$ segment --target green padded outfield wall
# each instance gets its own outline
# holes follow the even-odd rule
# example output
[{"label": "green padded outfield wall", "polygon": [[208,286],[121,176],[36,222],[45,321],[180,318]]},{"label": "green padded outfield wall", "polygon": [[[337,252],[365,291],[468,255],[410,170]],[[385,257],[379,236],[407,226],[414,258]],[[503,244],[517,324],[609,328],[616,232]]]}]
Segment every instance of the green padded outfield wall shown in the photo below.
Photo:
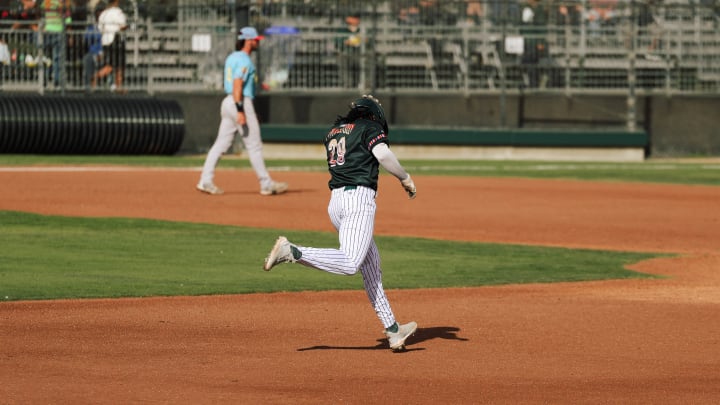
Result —
[{"label": "green padded outfield wall", "polygon": [[[720,96],[655,95],[637,97],[636,131],[627,131],[624,124],[627,119],[626,97],[622,95],[578,95],[508,94],[503,103],[500,95],[425,94],[379,95],[389,117],[393,142],[448,144],[458,141],[478,145],[577,146],[643,146],[651,156],[720,155]],[[272,94],[260,94],[255,102],[266,142],[294,141],[307,136],[308,143],[314,131],[324,132],[338,114],[343,114],[355,94]],[[163,93],[156,96],[174,99],[183,107],[186,121],[186,134],[181,153],[205,153],[214,141],[219,121],[219,106],[223,97],[222,92],[207,93]]]},{"label": "green padded outfield wall", "polygon": [[[466,129],[437,127],[433,128],[416,128],[396,127],[390,130],[392,144],[413,145],[491,146],[559,147],[645,147],[648,141],[647,134],[643,131],[595,130],[584,130],[516,129],[512,130],[492,129]],[[263,139],[267,142],[300,143],[321,143],[323,136],[330,126],[302,125],[281,125],[265,124],[262,130]]]}]

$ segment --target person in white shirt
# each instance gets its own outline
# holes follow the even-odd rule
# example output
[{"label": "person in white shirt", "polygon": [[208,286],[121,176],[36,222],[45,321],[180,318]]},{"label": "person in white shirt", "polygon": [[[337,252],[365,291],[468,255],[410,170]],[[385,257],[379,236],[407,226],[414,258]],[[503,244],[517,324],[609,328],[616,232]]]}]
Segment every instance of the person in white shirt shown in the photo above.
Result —
[{"label": "person in white shirt", "polygon": [[0,90],[2,90],[3,77],[3,73],[4,65],[10,65],[11,58],[8,46],[3,37],[4,36],[0,36]]},{"label": "person in white shirt", "polygon": [[103,35],[101,39],[103,50],[103,55],[105,55],[105,66],[98,71],[97,78],[101,79],[114,72],[114,86],[110,88],[118,92],[125,92],[123,85],[124,68],[126,63],[126,45],[122,31],[127,30],[127,17],[120,7],[120,0],[111,0],[106,8],[100,15],[98,19],[98,27]]}]

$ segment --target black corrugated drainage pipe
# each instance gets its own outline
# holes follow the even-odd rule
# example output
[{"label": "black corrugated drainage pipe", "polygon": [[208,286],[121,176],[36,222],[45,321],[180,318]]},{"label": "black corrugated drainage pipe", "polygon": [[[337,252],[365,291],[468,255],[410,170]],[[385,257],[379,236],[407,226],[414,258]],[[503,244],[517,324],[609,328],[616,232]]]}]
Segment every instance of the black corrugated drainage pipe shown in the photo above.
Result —
[{"label": "black corrugated drainage pipe", "polygon": [[127,155],[172,155],[178,151],[183,141],[185,129],[183,112],[178,103],[170,100],[159,100],[151,97],[103,96],[96,95],[80,96],[66,96],[0,93],[0,153],[33,154],[104,154]]}]

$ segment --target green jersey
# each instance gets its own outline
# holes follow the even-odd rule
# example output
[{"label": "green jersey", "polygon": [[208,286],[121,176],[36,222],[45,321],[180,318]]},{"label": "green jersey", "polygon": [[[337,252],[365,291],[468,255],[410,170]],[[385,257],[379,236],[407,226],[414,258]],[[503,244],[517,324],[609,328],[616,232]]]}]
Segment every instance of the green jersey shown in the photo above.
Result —
[{"label": "green jersey", "polygon": [[344,123],[338,124],[331,129],[325,137],[324,142],[326,148],[328,168],[331,176],[328,188],[333,189],[346,186],[365,186],[377,190],[379,170],[379,163],[372,153],[372,148],[381,143],[389,144],[389,139],[382,126],[376,122],[365,119],[359,119],[351,123]]}]

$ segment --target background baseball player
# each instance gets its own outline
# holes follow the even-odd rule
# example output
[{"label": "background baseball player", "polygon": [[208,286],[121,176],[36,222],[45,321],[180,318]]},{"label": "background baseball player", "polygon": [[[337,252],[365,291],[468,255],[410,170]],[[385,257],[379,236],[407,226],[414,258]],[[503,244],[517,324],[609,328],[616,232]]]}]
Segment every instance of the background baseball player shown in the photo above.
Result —
[{"label": "background baseball player", "polygon": [[218,162],[223,154],[231,147],[236,133],[240,134],[248,154],[250,162],[260,182],[260,195],[272,195],[284,193],[288,187],[287,183],[273,181],[266,168],[262,152],[262,143],[259,123],[254,108],[253,100],[255,96],[256,83],[257,79],[255,66],[250,57],[253,51],[258,48],[259,42],[262,38],[253,27],[243,27],[238,35],[234,52],[226,58],[224,70],[224,89],[227,95],[221,103],[221,120],[216,140],[207,155],[197,189],[203,192],[216,195],[223,194],[223,190],[214,184],[214,173]]},{"label": "background baseball player", "polygon": [[298,263],[334,274],[351,275],[361,272],[368,297],[377,315],[385,328],[385,332],[392,350],[404,349],[405,340],[417,330],[416,322],[398,325],[383,288],[379,254],[373,235],[379,169],[380,165],[400,180],[403,187],[411,199],[415,197],[416,188],[410,176],[403,168],[389,148],[388,129],[384,111],[378,100],[371,96],[364,96],[353,101],[346,116],[339,116],[325,138],[328,166],[331,177],[329,183],[331,194],[328,210],[331,221],[339,233],[340,249],[305,247],[290,243],[284,236],[279,237],[265,261],[264,269],[269,270],[277,264],[287,262]]}]

